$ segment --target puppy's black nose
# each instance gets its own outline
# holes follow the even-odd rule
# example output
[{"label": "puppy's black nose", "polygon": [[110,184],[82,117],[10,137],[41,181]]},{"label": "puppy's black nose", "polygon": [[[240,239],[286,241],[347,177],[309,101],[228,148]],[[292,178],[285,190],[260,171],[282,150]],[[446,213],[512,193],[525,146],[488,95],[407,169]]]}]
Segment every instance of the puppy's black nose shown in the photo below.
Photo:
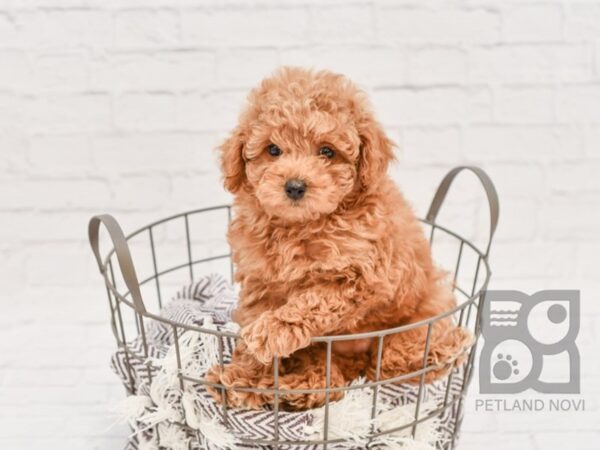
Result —
[{"label": "puppy's black nose", "polygon": [[305,182],[297,179],[293,179],[286,182],[285,187],[285,191],[287,195],[290,199],[297,200],[301,199],[304,195],[306,190],[306,186]]}]

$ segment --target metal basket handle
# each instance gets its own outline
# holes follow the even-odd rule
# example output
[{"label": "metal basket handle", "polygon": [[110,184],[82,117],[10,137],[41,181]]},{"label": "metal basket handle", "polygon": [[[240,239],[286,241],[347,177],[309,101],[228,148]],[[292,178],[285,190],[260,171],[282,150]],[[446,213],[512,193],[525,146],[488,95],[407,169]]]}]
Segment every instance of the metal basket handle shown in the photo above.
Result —
[{"label": "metal basket handle", "polygon": [[89,241],[98,264],[101,274],[105,275],[106,268],[103,264],[99,251],[99,232],[100,224],[103,224],[107,230],[112,241],[123,279],[132,297],[135,310],[140,314],[146,314],[146,309],[142,299],[137,275],[135,269],[127,241],[120,226],[114,217],[107,214],[91,217],[88,228]]},{"label": "metal basket handle", "polygon": [[440,183],[432,201],[428,212],[426,218],[430,223],[434,223],[448,191],[452,183],[456,176],[465,169],[474,173],[478,178],[483,186],[486,193],[490,211],[490,230],[488,244],[485,253],[488,256],[493,237],[497,227],[499,215],[499,202],[497,192],[493,183],[490,178],[484,170],[480,168],[472,166],[459,166],[449,171]]}]

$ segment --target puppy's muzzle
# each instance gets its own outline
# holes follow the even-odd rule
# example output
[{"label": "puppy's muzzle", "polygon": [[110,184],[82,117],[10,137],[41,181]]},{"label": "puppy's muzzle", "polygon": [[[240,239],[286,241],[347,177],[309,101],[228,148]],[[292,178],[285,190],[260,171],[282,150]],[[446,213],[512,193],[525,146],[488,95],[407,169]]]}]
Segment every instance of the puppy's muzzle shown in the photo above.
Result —
[{"label": "puppy's muzzle", "polygon": [[306,185],[304,181],[295,179],[291,179],[293,180],[288,180],[285,184],[284,189],[288,197],[293,200],[297,200],[301,199],[304,195],[306,191]]}]

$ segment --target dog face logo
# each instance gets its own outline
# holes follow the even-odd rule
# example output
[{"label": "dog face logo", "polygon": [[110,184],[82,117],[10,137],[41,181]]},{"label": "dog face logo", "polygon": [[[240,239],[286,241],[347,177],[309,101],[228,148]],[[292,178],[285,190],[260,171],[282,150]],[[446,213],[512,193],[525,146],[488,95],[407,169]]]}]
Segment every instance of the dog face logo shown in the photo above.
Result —
[{"label": "dog face logo", "polygon": [[285,68],[250,93],[248,105],[231,137],[222,146],[222,167],[225,178],[225,187],[231,192],[252,194],[266,213],[285,222],[305,222],[333,212],[344,201],[367,191],[382,179],[393,156],[392,145],[373,117],[364,94],[344,77],[330,72],[311,72],[301,69]]},{"label": "dog face logo", "polygon": [[[482,334],[484,341],[480,359],[480,392],[501,394],[518,393],[528,389],[533,389],[541,393],[579,393],[580,388],[579,379],[580,362],[579,355],[575,342],[579,329],[579,291],[569,290],[548,290],[539,292],[531,296],[517,291],[487,291],[483,311]],[[556,371],[549,377],[546,370],[554,364],[565,377],[556,380]]]}]

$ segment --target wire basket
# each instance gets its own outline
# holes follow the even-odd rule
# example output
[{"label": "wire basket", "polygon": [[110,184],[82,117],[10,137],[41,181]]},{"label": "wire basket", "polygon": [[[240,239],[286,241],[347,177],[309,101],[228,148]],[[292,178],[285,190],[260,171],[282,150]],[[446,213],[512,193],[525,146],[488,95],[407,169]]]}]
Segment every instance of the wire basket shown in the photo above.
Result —
[{"label": "wire basket", "polygon": [[[353,389],[373,389],[371,414],[376,415],[379,390],[386,386],[417,378],[414,419],[402,426],[414,432],[422,422],[444,415],[451,419],[436,447],[448,449],[455,448],[463,416],[463,402],[472,376],[476,342],[480,334],[482,304],[491,275],[488,259],[492,239],[498,222],[499,206],[496,190],[487,174],[477,167],[456,167],[446,175],[437,189],[425,219],[421,220],[427,232],[435,257],[438,244],[443,247],[454,284],[457,306],[441,315],[419,322],[379,331],[351,335],[314,337],[311,342],[327,345],[326,388],[282,391],[277,388],[279,357],[273,361],[274,388],[231,388],[181,373],[179,338],[185,333],[209,334],[219,340],[219,363],[223,365],[223,341],[239,337],[235,333],[203,328],[168,319],[159,314],[169,290],[196,279],[199,274],[217,270],[225,273],[233,283],[233,266],[229,249],[224,238],[226,225],[231,221],[231,207],[227,205],[190,211],[157,221],[125,236],[116,220],[110,215],[93,216],[89,224],[89,239],[106,287],[111,316],[111,327],[119,349],[123,352],[128,378],[126,385],[128,395],[137,393],[133,373],[134,365],[146,367],[150,382],[156,369],[148,350],[146,333],[149,321],[160,323],[172,331],[179,366],[178,381],[182,389],[189,383],[209,385],[219,390],[236,389],[274,394],[275,403],[271,411],[274,427],[271,439],[240,439],[248,447],[281,449],[302,446],[306,448],[332,448],[342,440],[329,436],[329,396],[334,389],[346,393]],[[423,369],[389,379],[381,379],[378,372],[375,379],[336,388],[329,387],[332,342],[369,338],[376,338],[379,343],[377,366],[381,364],[382,347],[387,336],[408,331],[417,327],[427,327],[427,340],[423,357]],[[439,365],[428,365],[428,344],[433,323],[452,315],[458,325],[469,329],[476,338],[474,344],[465,350],[465,360],[459,390],[451,391],[452,378],[457,371],[452,369],[447,376],[447,387],[442,403],[423,418],[419,411],[426,386],[425,375],[432,370],[439,369]],[[450,186],[458,173],[465,169],[473,172],[481,182],[487,196],[490,214],[489,241],[483,250],[453,231],[437,223],[436,219]],[[297,393],[305,393],[325,392],[323,429],[319,439],[300,441],[287,439],[279,433],[281,412],[278,403],[279,396]],[[100,250],[100,224],[107,229],[110,240],[106,241],[110,247],[102,258]],[[226,396],[222,395],[224,399],[221,412],[225,425],[232,408],[227,405]],[[370,440],[399,430],[395,428],[371,432]],[[203,448],[199,432],[194,430],[199,440],[188,448]],[[134,348],[131,343],[135,338],[143,344]],[[138,277],[144,266],[148,276]],[[217,215],[224,221],[222,226],[218,224]],[[136,254],[136,268],[131,254]],[[203,249],[204,257],[196,256]],[[120,270],[115,270],[117,261]]]}]

